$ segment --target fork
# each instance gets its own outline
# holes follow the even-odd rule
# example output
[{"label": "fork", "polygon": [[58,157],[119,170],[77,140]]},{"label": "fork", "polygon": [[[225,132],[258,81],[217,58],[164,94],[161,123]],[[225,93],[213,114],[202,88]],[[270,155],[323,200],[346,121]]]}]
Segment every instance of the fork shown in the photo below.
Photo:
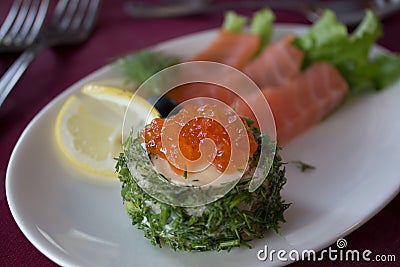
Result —
[{"label": "fork", "polygon": [[0,80],[0,108],[8,95],[19,79],[38,53],[51,46],[78,44],[84,42],[89,36],[94,26],[100,3],[100,0],[59,0],[55,8],[53,16],[49,25],[44,29],[42,29],[36,41],[13,63]]},{"label": "fork", "polygon": [[18,52],[22,51],[32,44],[37,37],[44,21],[49,4],[49,0],[15,0],[9,12],[0,29],[0,52]]}]

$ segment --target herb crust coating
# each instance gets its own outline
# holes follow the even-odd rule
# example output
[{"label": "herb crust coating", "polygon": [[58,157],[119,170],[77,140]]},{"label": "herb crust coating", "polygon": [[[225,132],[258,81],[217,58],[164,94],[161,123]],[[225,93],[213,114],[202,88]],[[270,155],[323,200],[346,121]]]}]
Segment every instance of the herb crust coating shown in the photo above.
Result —
[{"label": "herb crust coating", "polygon": [[[235,247],[243,246],[250,247],[248,242],[256,238],[262,238],[267,230],[279,231],[279,224],[285,221],[283,213],[290,206],[282,200],[280,193],[282,188],[286,182],[284,166],[278,153],[276,153],[269,173],[261,186],[251,193],[248,189],[251,178],[251,173],[255,169],[250,167],[246,175],[223,197],[213,202],[200,207],[189,208],[174,206],[159,202],[141,189],[128,169],[125,155],[121,152],[117,162],[116,169],[122,185],[121,195],[127,212],[132,221],[133,225],[144,232],[144,236],[149,239],[153,245],[161,246],[165,244],[176,250],[194,251],[223,250],[229,250]],[[252,131],[258,143],[262,137],[257,128],[251,127]],[[259,153],[258,149],[249,165],[256,166]]]}]

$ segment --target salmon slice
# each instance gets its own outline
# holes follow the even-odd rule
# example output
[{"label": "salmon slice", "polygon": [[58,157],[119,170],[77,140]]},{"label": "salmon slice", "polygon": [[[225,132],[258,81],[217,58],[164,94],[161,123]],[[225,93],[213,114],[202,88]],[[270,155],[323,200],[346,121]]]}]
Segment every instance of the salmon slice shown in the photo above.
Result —
[{"label": "salmon slice", "polygon": [[238,69],[242,69],[244,65],[248,63],[258,50],[260,43],[260,39],[258,35],[250,33],[237,33],[221,29],[218,34],[215,40],[203,51],[194,56],[190,61],[211,61],[226,64],[230,66]]},{"label": "salmon slice", "polygon": [[[278,141],[282,145],[286,144],[294,138],[308,129],[330,113],[331,111],[341,103],[348,90],[348,86],[345,80],[331,63],[321,62],[313,64],[302,73],[292,80],[284,85],[276,87],[269,87],[261,89],[270,107],[274,117]],[[236,100],[234,105],[238,114],[242,114],[250,118],[254,119],[254,115],[249,108],[250,105],[253,109],[257,108],[250,103],[247,105],[240,100]]]},{"label": "salmon slice", "polygon": [[276,42],[269,45],[263,50],[261,54],[244,67],[243,72],[251,78],[260,88],[274,86],[279,86],[285,84],[299,74],[304,56],[304,52],[292,45],[292,42],[295,37],[293,34],[289,34],[284,38]]}]

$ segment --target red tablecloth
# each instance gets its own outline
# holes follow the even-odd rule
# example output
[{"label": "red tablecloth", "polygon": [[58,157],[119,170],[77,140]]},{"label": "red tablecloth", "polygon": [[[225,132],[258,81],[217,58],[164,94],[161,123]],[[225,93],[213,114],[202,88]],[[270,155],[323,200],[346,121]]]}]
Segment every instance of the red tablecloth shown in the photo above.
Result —
[{"label": "red tablecloth", "polygon": [[[0,217],[0,266],[52,266],[56,265],[39,252],[25,237],[17,226],[11,214],[6,200],[4,183],[7,166],[13,148],[22,132],[29,122],[47,103],[73,83],[112,60],[130,51],[147,47],[169,39],[187,34],[220,26],[222,21],[222,12],[214,14],[181,18],[159,19],[148,20],[144,19],[134,19],[125,14],[123,10],[123,4],[126,0],[103,1],[98,20],[97,26],[91,38],[84,44],[79,46],[50,49],[40,54],[27,71],[10,95],[0,110]],[[348,244],[355,249],[368,249],[377,254],[392,254],[396,256],[398,265],[400,260],[400,196],[397,196],[381,211],[369,221],[346,237]],[[400,13],[383,21],[385,35],[378,43],[393,51],[400,52]],[[306,19],[296,13],[290,12],[276,11],[277,22],[309,23]],[[4,72],[7,66],[16,58],[12,55],[0,55],[0,73]],[[1,1],[0,8],[0,19],[3,20],[11,1]],[[294,263],[294,265],[306,264],[311,266],[319,264],[315,262]],[[365,265],[365,262],[353,263],[353,265]],[[324,265],[339,263],[326,261]],[[341,261],[340,265],[350,264]],[[381,266],[390,266],[389,262]]]}]

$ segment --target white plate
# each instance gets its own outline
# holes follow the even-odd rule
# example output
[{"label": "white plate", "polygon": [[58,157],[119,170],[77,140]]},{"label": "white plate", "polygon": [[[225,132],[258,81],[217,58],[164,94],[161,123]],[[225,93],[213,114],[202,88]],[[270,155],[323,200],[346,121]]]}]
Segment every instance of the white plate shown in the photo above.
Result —
[{"label": "white plate", "polygon": [[[269,233],[262,239],[252,242],[253,249],[240,248],[227,252],[211,252],[199,253],[175,252],[168,248],[153,247],[140,231],[131,226],[130,220],[125,212],[120,195],[120,185],[118,181],[102,181],[88,177],[73,170],[60,156],[54,141],[54,127],[56,116],[66,98],[78,90],[88,81],[118,77],[118,73],[111,66],[106,66],[72,86],[46,106],[33,120],[25,130],[14,149],[7,172],[6,183],[7,196],[11,211],[18,225],[29,240],[45,255],[60,265],[113,266],[263,266],[286,263],[278,261],[261,262],[257,258],[257,251],[268,245],[269,250],[290,249],[322,249],[354,230],[378,212],[400,191],[400,166],[398,162],[400,151],[400,126],[398,122],[400,91],[399,83],[382,92],[359,97],[342,107],[336,113],[295,140],[283,150],[284,160],[301,160],[316,166],[316,170],[304,173],[289,164],[287,175],[288,181],[283,191],[283,198],[294,204],[286,212],[287,223],[283,224],[280,235]],[[188,36],[167,42],[157,48],[184,56],[190,55],[203,48],[217,34],[215,30]],[[302,25],[277,25],[275,32],[276,39],[288,32],[300,33],[308,29]]]}]

